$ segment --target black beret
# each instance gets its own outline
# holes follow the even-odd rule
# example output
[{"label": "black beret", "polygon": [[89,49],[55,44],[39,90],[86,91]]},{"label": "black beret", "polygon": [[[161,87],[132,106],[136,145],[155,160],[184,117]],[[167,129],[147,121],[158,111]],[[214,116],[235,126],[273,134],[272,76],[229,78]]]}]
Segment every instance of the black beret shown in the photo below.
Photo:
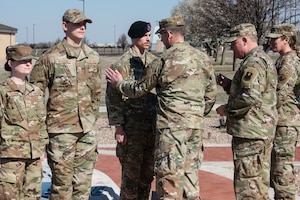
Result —
[{"label": "black beret", "polygon": [[140,38],[144,36],[147,32],[151,31],[151,24],[147,22],[141,21],[137,21],[133,23],[130,27],[128,33],[129,37],[134,38]]}]

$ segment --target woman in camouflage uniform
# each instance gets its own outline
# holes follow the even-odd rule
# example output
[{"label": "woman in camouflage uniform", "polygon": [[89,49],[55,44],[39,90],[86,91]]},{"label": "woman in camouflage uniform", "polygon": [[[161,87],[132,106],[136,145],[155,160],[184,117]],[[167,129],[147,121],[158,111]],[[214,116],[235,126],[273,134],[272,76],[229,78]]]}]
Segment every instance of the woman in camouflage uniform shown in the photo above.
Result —
[{"label": "woman in camouflage uniform", "polygon": [[11,71],[11,77],[9,78],[0,85],[0,175],[0,199],[41,199],[42,166],[40,158],[44,153],[46,144],[48,143],[48,136],[46,130],[45,119],[46,119],[43,93],[38,87],[33,85],[28,82],[26,77],[30,72],[32,68],[32,50],[29,46],[19,45],[7,47],[6,51],[7,57],[7,61],[5,65],[5,70]]},{"label": "woman in camouflage uniform", "polygon": [[273,27],[270,34],[266,37],[271,38],[270,45],[273,51],[279,53],[280,55],[276,62],[276,67],[278,75],[277,95],[278,99],[277,105],[278,113],[278,121],[272,154],[271,173],[271,184],[275,191],[275,199],[288,199],[290,200],[295,199],[296,190],[295,183],[294,166],[295,150],[299,133],[300,117],[299,103],[296,98],[299,97],[300,75],[300,59],[297,54],[296,49],[297,40],[296,35],[296,29],[294,25],[288,24],[280,24]]}]

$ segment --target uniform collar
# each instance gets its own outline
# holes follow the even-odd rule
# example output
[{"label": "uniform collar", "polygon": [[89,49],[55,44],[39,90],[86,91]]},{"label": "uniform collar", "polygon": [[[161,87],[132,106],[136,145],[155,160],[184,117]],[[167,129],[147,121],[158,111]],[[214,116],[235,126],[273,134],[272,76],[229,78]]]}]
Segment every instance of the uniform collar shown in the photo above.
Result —
[{"label": "uniform collar", "polygon": [[[21,91],[16,83],[10,78],[8,78],[7,81],[8,84],[11,89],[11,90],[15,91],[19,91],[19,92],[23,93],[23,91]],[[33,85],[28,84],[28,82],[26,82],[25,85],[25,92],[26,94],[26,91],[30,92],[34,90],[35,89],[31,86]]]},{"label": "uniform collar", "polygon": [[67,40],[64,38],[62,42],[63,47],[64,46],[67,56],[68,57],[76,58],[80,60],[89,57],[86,55],[88,55],[85,50],[84,43],[82,43],[80,47],[74,47],[67,43]]}]

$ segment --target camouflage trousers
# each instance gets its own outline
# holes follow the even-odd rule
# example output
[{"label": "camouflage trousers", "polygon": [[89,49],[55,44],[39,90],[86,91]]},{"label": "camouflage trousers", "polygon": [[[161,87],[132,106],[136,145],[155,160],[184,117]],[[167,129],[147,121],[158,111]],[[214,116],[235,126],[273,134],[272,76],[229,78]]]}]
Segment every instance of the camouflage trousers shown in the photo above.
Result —
[{"label": "camouflage trousers", "polygon": [[120,200],[146,200],[151,199],[151,184],[154,178],[154,157],[155,139],[155,135],[152,131],[140,132],[139,133],[133,132],[127,132],[127,144],[123,145],[117,143],[116,153],[122,166],[122,178],[120,196]]},{"label": "camouflage trousers", "polygon": [[271,172],[271,184],[274,189],[275,193],[275,200],[295,200],[296,190],[295,179],[294,164],[295,154],[297,142],[299,131],[297,127],[277,127],[276,131],[276,135],[274,141],[274,145],[272,153]]},{"label": "camouflage trousers", "polygon": [[48,163],[51,169],[52,175],[52,180],[50,200],[86,200],[89,198],[91,186],[91,180],[93,172],[97,157],[96,148],[97,143],[96,140],[95,133],[96,132],[92,131],[84,134],[83,133],[73,134],[53,134],[49,133],[49,137],[50,141],[47,149],[47,153]]},{"label": "camouflage trousers", "polygon": [[0,158],[0,200],[40,200],[41,196],[42,169],[42,167],[40,159],[20,159]]},{"label": "camouflage trousers", "polygon": [[168,129],[159,129],[156,140],[155,163],[156,187],[160,199],[169,200],[173,199],[180,200],[184,199],[193,200],[200,200],[200,190],[198,174],[198,170],[202,161],[203,133],[203,129],[195,129],[175,130],[167,128]]},{"label": "camouflage trousers", "polygon": [[270,165],[273,137],[269,139],[264,140],[260,139],[249,139],[245,138],[233,137],[232,142],[232,147],[234,162],[234,185],[235,195],[237,200],[258,200],[269,200],[268,192],[270,185]]}]

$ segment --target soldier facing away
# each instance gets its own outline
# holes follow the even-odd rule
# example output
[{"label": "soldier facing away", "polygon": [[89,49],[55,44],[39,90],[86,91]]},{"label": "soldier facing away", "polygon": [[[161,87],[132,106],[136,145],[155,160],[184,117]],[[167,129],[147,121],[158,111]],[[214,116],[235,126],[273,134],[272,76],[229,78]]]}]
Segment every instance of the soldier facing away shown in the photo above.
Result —
[{"label": "soldier facing away", "polygon": [[205,115],[209,113],[215,102],[216,96],[216,82],[213,67],[208,57],[205,53],[201,52],[184,41],[185,23],[181,16],[174,16],[169,18],[163,19],[159,22],[159,29],[156,33],[160,35],[162,41],[168,50],[159,58],[155,59],[148,67],[142,81],[121,80],[123,79],[120,73],[111,69],[107,69],[106,73],[108,81],[115,84],[117,89],[124,95],[130,98],[135,98],[144,95],[149,92],[156,87],[158,101],[157,130],[156,137],[155,162],[156,188],[160,199],[200,199],[200,192],[198,176],[198,170],[200,166],[202,154],[204,123],[203,119]]},{"label": "soldier facing away", "polygon": [[101,84],[100,58],[98,53],[82,42],[85,36],[86,30],[86,23],[92,23],[91,19],[86,18],[82,11],[75,9],[67,9],[62,18],[62,27],[65,33],[65,37],[61,42],[47,50],[36,63],[31,73],[30,81],[40,87],[44,93],[49,89],[49,97],[47,101],[47,127],[50,141],[47,150],[48,163],[52,172],[52,181],[50,199],[89,199],[92,175],[97,157],[96,148],[97,144],[95,132],[95,123],[99,115]]},{"label": "soldier facing away", "polygon": [[277,97],[278,120],[274,142],[274,145],[272,153],[271,172],[271,184],[275,192],[275,199],[278,200],[282,199],[291,200],[295,199],[296,191],[294,166],[295,152],[299,133],[300,119],[299,101],[297,99],[300,94],[300,58],[297,54],[297,49],[299,52],[299,47],[297,46],[296,27],[291,24],[280,24],[275,26],[271,29],[271,33],[266,37],[270,39],[270,46],[273,52],[278,52],[280,55],[275,64],[278,74]]}]

